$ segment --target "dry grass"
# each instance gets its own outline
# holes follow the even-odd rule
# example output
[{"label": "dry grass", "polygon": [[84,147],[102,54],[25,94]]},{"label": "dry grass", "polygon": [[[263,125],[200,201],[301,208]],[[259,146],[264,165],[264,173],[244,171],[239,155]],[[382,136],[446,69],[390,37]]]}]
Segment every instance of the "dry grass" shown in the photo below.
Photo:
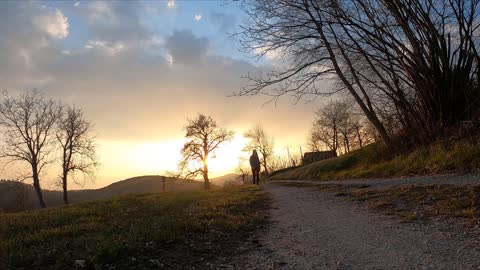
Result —
[{"label": "dry grass", "polygon": [[356,200],[368,202],[369,208],[378,209],[388,213],[402,217],[406,220],[438,218],[453,218],[458,217],[463,218],[467,218],[474,222],[478,221],[480,217],[480,202],[479,198],[480,190],[480,185],[472,186],[436,185],[410,185],[377,190],[352,190],[347,194]]},{"label": "dry grass", "polygon": [[480,220],[480,185],[459,186],[451,185],[413,185],[392,187],[380,189],[370,189],[368,185],[358,186],[349,186],[329,184],[300,183],[289,182],[278,184],[291,187],[305,188],[309,188],[313,190],[333,193],[334,196],[348,198],[354,201],[366,203],[370,209],[378,210],[385,214],[398,217],[407,222],[422,219],[426,220],[436,218],[463,218],[468,219],[470,224],[477,224]]},{"label": "dry grass", "polygon": [[218,256],[227,255],[235,251],[235,241],[241,241],[266,220],[266,210],[269,204],[269,197],[257,187],[252,185],[209,191],[166,192],[161,194],[127,195],[110,199],[78,204],[67,207],[0,215],[0,269],[75,269],[75,260],[84,260],[87,268],[92,269],[142,269],[179,268],[195,265],[202,265]]},{"label": "dry grass", "polygon": [[358,178],[391,177],[434,174],[445,173],[464,173],[474,171],[480,169],[480,144],[465,140],[447,143],[443,142],[426,147],[419,148],[409,153],[397,155],[392,158],[387,154],[385,149],[378,145],[373,144],[345,155],[299,167],[283,170],[282,172],[273,174],[272,179],[277,180],[281,180],[285,179],[292,180],[301,179],[324,180]]}]

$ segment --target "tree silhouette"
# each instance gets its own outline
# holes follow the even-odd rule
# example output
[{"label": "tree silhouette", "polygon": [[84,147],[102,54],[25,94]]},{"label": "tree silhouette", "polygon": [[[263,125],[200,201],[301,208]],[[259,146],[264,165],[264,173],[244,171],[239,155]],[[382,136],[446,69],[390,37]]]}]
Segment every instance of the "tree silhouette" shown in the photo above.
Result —
[{"label": "tree silhouette", "polygon": [[184,129],[186,133],[185,136],[187,140],[181,151],[182,157],[183,157],[179,165],[180,171],[185,173],[185,178],[193,178],[199,175],[202,175],[205,183],[205,190],[210,188],[208,172],[209,174],[208,159],[215,150],[217,150],[222,143],[231,140],[233,137],[233,132],[219,127],[214,119],[209,116],[203,114],[199,114],[196,118],[187,120],[187,124]]},{"label": "tree silhouette", "polygon": [[9,162],[21,162],[29,164],[31,168],[31,176],[36,193],[41,207],[45,209],[46,205],[43,199],[40,183],[40,175],[47,164],[51,163],[50,155],[54,150],[55,143],[54,130],[55,125],[61,114],[62,108],[54,100],[43,97],[35,90],[21,95],[17,98],[6,96],[0,104],[0,123],[4,131],[2,137],[4,144],[0,149],[1,157],[9,159]]},{"label": "tree silhouette", "polygon": [[[327,96],[342,91],[349,93],[387,146],[393,147],[395,131],[388,130],[389,119],[393,119],[400,124],[405,138],[411,138],[416,144],[429,142],[464,121],[478,119],[480,104],[480,56],[478,51],[480,19],[480,0],[278,0],[245,0],[242,4],[250,19],[242,27],[241,32],[236,35],[244,50],[262,56],[268,54],[278,55],[286,62],[271,72],[248,76],[251,82],[237,94],[246,95],[266,94],[276,98],[286,94],[301,98],[305,96]],[[331,81],[332,77],[338,81],[331,87],[323,87],[321,81]]]},{"label": "tree silhouette", "polygon": [[82,173],[84,178],[88,177],[90,178],[94,176],[95,169],[97,165],[96,158],[96,151],[93,138],[90,134],[91,130],[91,123],[84,119],[82,110],[72,107],[67,107],[61,118],[59,118],[56,136],[57,140],[60,145],[61,153],[61,159],[62,173],[60,177],[62,182],[63,195],[65,204],[69,204],[68,197],[68,176],[71,175],[73,179],[75,174],[77,172]]},{"label": "tree silhouette", "polygon": [[273,154],[274,140],[265,133],[264,128],[260,125],[258,125],[253,128],[249,130],[244,134],[245,138],[249,139],[249,141],[243,150],[252,152],[251,151],[255,149],[261,154],[261,163],[264,168],[266,174],[269,175],[269,159]]}]

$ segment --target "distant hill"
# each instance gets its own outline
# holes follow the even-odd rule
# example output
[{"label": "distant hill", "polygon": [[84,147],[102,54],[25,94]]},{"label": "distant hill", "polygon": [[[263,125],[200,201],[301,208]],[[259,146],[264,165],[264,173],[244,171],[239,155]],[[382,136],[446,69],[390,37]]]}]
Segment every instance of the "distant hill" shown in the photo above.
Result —
[{"label": "distant hill", "polygon": [[211,183],[212,183],[219,186],[238,185],[239,185],[243,184],[241,176],[238,174],[228,174],[226,175],[210,179]]},{"label": "distant hill", "polygon": [[[163,182],[164,176],[143,176],[135,177],[116,182],[103,188],[86,190],[73,190],[69,191],[69,201],[72,203],[91,200],[108,198],[114,196],[126,194],[153,193],[162,192]],[[32,185],[14,181],[0,180],[0,212],[12,212],[39,208],[37,197]],[[165,186],[166,191],[195,190],[203,188],[203,183],[199,181],[187,180],[168,177],[165,177],[166,181]],[[63,194],[61,191],[43,190],[43,196],[48,207],[63,205]]]}]

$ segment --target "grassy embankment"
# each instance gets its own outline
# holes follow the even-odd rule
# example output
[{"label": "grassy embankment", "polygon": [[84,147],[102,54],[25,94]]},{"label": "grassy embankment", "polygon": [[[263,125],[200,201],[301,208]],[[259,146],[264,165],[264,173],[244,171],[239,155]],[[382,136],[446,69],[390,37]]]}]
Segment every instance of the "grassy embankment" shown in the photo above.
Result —
[{"label": "grassy embankment", "polygon": [[73,269],[83,264],[88,268],[105,269],[119,269],[134,268],[143,269],[178,268],[204,265],[223,256],[227,257],[235,252],[236,242],[243,241],[266,220],[266,210],[269,204],[269,197],[255,186],[248,185],[209,191],[197,191],[169,192],[160,194],[126,195],[106,200],[102,200],[51,209],[0,215],[0,269]]},{"label": "grassy embankment", "polygon": [[[480,144],[463,141],[440,143],[418,149],[412,152],[390,157],[382,154],[384,150],[377,145],[370,145],[364,148],[339,157],[299,167],[287,169],[275,173],[272,178],[276,180],[291,179],[332,180],[332,179],[397,177],[449,173],[465,173],[476,171],[480,168]],[[334,185],[317,185],[301,183],[291,183],[286,185],[301,187],[310,186],[317,190],[334,192],[336,196],[345,196],[353,200],[364,202],[371,208],[379,210],[387,214],[397,216],[407,221],[419,219],[440,218],[468,218],[470,224],[478,224],[480,217],[480,186],[428,185],[414,185],[376,189],[371,189],[367,186],[362,187]]]},{"label": "grassy embankment", "polygon": [[480,168],[480,144],[463,141],[449,143],[440,143],[425,147],[419,148],[409,153],[401,154],[395,156],[383,154],[386,152],[381,146],[373,144],[341,156],[303,166],[281,170],[272,175],[272,179],[277,180],[281,180],[285,179],[292,180],[301,179],[324,180],[356,178],[393,177],[461,172],[460,173],[469,172]]}]

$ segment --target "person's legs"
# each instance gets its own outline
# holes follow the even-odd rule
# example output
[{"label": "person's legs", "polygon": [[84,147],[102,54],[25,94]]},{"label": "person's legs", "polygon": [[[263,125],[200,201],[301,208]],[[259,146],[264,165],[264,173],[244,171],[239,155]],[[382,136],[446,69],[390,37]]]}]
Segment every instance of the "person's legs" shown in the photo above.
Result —
[{"label": "person's legs", "polygon": [[252,176],[253,180],[252,178],[253,184],[256,184],[256,171],[253,167],[252,170]]},{"label": "person's legs", "polygon": [[259,174],[260,170],[256,169],[258,170],[255,170],[256,178],[256,184],[259,185]]}]

